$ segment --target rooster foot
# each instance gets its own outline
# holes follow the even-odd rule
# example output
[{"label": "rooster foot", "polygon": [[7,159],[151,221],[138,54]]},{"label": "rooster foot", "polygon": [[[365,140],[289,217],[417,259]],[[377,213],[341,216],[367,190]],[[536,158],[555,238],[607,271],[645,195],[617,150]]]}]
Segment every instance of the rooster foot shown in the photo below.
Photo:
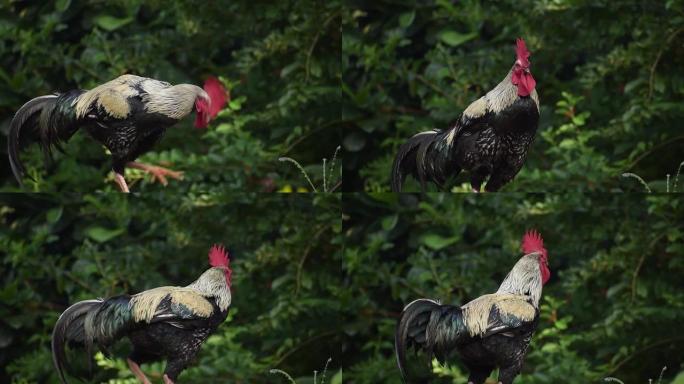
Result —
[{"label": "rooster foot", "polygon": [[174,382],[169,378],[167,374],[164,374],[163,376],[164,384],[174,384]]},{"label": "rooster foot", "polygon": [[125,165],[128,167],[134,168],[142,170],[146,172],[152,176],[152,181],[159,181],[162,185],[166,186],[168,184],[167,177],[179,180],[183,180],[183,172],[175,171],[162,167],[158,166],[135,162],[130,162]]},{"label": "rooster foot", "polygon": [[142,371],[139,365],[135,362],[129,358],[127,360],[128,365],[130,369],[136,377],[139,380],[144,384],[152,384]]}]

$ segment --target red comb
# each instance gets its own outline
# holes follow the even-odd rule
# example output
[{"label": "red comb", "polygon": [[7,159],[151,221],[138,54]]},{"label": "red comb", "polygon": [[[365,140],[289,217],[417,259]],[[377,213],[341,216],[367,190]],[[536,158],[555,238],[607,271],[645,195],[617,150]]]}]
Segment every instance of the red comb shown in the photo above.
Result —
[{"label": "red comb", "polygon": [[522,61],[522,62],[524,66],[529,66],[529,59],[530,53],[526,47],[526,45],[523,39],[519,37],[516,41],[516,51],[517,59]]},{"label": "red comb", "polygon": [[521,248],[524,254],[528,254],[538,252],[546,255],[546,250],[543,244],[543,240],[541,236],[536,230],[530,230],[523,236]]},{"label": "red comb", "polygon": [[219,244],[214,244],[210,249],[208,254],[209,260],[209,264],[213,267],[229,267],[229,257],[228,253],[223,245]]},{"label": "red comb", "polygon": [[221,109],[225,106],[227,101],[229,97],[228,93],[223,85],[216,77],[210,77],[206,79],[204,85],[204,89],[207,93],[211,99],[211,105],[207,112],[212,118],[216,116]]}]

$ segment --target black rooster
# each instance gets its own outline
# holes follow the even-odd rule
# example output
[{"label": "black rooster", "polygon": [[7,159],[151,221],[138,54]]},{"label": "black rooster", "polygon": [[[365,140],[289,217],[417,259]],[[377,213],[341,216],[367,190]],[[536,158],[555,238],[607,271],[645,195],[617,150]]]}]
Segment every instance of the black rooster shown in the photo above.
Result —
[{"label": "black rooster", "polygon": [[452,352],[456,352],[470,372],[469,383],[482,384],[496,367],[500,368],[498,381],[503,384],[511,384],[520,371],[529,343],[538,323],[539,315],[539,302],[542,292],[542,287],[550,277],[547,261],[547,253],[540,235],[534,232],[529,232],[523,237],[522,250],[525,254],[515,265],[503,281],[496,293],[481,296],[462,306],[442,305],[436,301],[425,299],[418,299],[407,305],[402,312],[395,334],[395,347],[398,365],[402,376],[406,381],[406,353],[409,345],[426,351],[431,362],[433,354],[443,365]]},{"label": "black rooster", "polygon": [[418,133],[401,146],[394,160],[391,177],[391,186],[393,191],[400,192],[406,175],[411,174],[419,180],[424,192],[427,181],[431,181],[441,188],[449,178],[457,176],[461,170],[469,170],[472,190],[479,192],[484,181],[489,176],[485,191],[496,191],[512,180],[522,167],[537,129],[539,117],[539,100],[535,87],[536,83],[530,72],[529,53],[522,39],[517,39],[517,58],[513,67],[502,81],[488,93],[472,103],[465,109],[453,127],[447,130],[435,130]]},{"label": "black rooster", "polygon": [[61,149],[60,144],[68,140],[79,128],[84,128],[90,136],[103,145],[111,152],[113,169],[116,183],[123,192],[128,192],[129,188],[124,178],[125,167],[138,168],[149,173],[166,186],[166,177],[181,178],[183,174],[165,168],[134,162],[138,157],[151,149],[162,137],[167,129],[189,114],[194,108],[197,112],[195,127],[204,128],[226,103],[227,93],[218,80],[211,78],[205,83],[205,89],[189,84],[172,85],[163,81],[132,75],[124,75],[88,91],[74,90],[59,94],[37,97],[24,104],[17,112],[11,122],[8,141],[8,153],[13,172],[20,185],[26,172],[19,158],[19,147],[32,142],[40,142],[46,159],[50,158],[53,148]]},{"label": "black rooster", "polygon": [[231,301],[231,271],[228,255],[222,246],[213,246],[209,252],[209,262],[212,267],[203,273],[196,281],[185,287],[168,286],[155,288],[133,295],[122,295],[104,299],[80,301],[66,309],[59,318],[53,331],[52,344],[53,361],[61,382],[66,384],[65,370],[66,364],[65,345],[70,344],[82,345],[89,354],[95,345],[104,352],[119,339],[127,337],[134,347],[126,362],[136,377],[144,384],[150,383],[140,368],[139,364],[167,359],[164,375],[164,384],[172,384],[197,354],[202,344],[226,318]]}]

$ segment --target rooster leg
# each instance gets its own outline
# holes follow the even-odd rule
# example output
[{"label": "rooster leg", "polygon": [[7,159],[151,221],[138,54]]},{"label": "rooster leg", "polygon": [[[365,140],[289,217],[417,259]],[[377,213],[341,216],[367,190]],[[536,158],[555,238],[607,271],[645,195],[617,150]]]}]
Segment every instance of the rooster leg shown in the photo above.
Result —
[{"label": "rooster leg", "polygon": [[152,384],[142,371],[139,365],[135,362],[129,358],[127,360],[128,365],[130,369],[136,377],[139,380],[144,384]]},{"label": "rooster leg", "polygon": [[135,162],[128,162],[126,165],[127,167],[139,169],[144,171],[148,173],[152,176],[152,181],[159,181],[162,185],[166,186],[168,184],[167,177],[174,178],[172,179],[182,180],[183,176],[183,172],[179,172],[168,169],[163,167],[141,163]]},{"label": "rooster leg", "polygon": [[164,384],[174,384],[174,382],[169,378],[167,374],[164,374],[163,376]]},{"label": "rooster leg", "polygon": [[115,172],[115,174],[114,179],[121,191],[125,193],[129,193],[130,192],[126,182],[123,175],[121,173]]}]

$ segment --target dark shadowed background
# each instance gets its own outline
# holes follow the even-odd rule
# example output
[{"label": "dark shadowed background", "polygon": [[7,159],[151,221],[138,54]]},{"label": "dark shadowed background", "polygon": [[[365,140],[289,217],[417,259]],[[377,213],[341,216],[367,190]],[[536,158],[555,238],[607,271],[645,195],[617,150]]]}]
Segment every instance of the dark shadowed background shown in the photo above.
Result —
[{"label": "dark shadowed background", "polygon": [[[172,183],[165,189],[170,193],[203,193],[223,189],[261,191],[311,189],[294,166],[276,160],[283,155],[299,160],[319,185],[322,174],[321,159],[331,157],[341,141],[339,131],[340,107],[340,5],[335,1],[281,1],[277,2],[231,1],[79,1],[59,0],[55,1],[4,1],[0,3],[0,156],[0,189],[10,191],[19,188],[13,179],[6,153],[6,136],[10,120],[17,109],[27,101],[38,96],[76,88],[89,89],[127,72],[175,83],[202,84],[207,76],[218,76],[230,89],[233,100],[205,132],[192,127],[193,117],[189,117],[167,131],[166,137],[148,154],[141,158],[142,162],[161,163],[185,172],[185,181]],[[42,157],[36,147],[21,156],[37,183],[27,181],[26,191],[112,191],[117,189],[111,181],[110,160],[100,145],[80,131],[65,147],[66,155],[59,154],[46,173],[42,166]],[[152,185],[137,170],[128,170],[134,191],[160,190],[162,186]],[[339,179],[339,167],[334,174]]]},{"label": "dark shadowed background", "polygon": [[[381,0],[372,2],[352,1],[343,21],[344,148],[345,152],[344,187],[347,191],[388,191],[391,162],[401,143],[415,133],[436,128],[448,128],[467,106],[501,81],[513,65],[515,38],[523,36],[531,53],[531,70],[536,80],[541,102],[541,115],[538,133],[522,171],[503,191],[575,191],[645,190],[636,180],[619,177],[623,172],[633,172],[644,178],[654,189],[665,191],[667,174],[674,175],[684,159],[684,136],[681,131],[684,111],[684,1],[601,0],[597,1],[553,0],[457,1],[439,0],[418,2]],[[406,184],[406,190],[418,190],[414,181]],[[462,175],[454,184],[459,188],[466,178]]]},{"label": "dark shadowed background", "polygon": [[[343,203],[345,246],[344,255],[346,298],[341,304],[350,314],[345,324],[343,347],[345,383],[400,383],[393,347],[395,325],[403,306],[418,297],[440,299],[446,304],[462,304],[481,295],[494,292],[521,255],[520,242],[525,230],[535,228],[543,235],[552,276],[542,292],[540,325],[534,336],[521,374],[515,384],[598,383],[611,376],[632,384],[656,383],[662,368],[667,365],[663,383],[684,383],[684,336],[681,332],[681,320],[684,316],[684,291],[680,282],[684,269],[684,229],[681,224],[684,211],[683,202],[668,195],[548,194],[544,195],[515,193],[472,195],[430,194],[425,198],[409,194],[345,195]],[[449,368],[434,367],[434,383],[466,383],[467,373],[456,357]],[[428,376],[426,359],[409,354],[410,367],[418,375]]]},{"label": "dark shadowed background", "polygon": [[[327,382],[341,384],[339,348],[341,338],[340,303],[341,224],[339,219],[340,203],[339,195],[304,196],[272,194],[226,194],[222,203],[197,204],[190,199],[169,200],[165,195],[149,193],[144,198],[130,199],[119,194],[94,194],[60,197],[42,194],[0,195],[0,383],[58,383],[50,355],[51,331],[60,313],[76,301],[139,291],[160,286],[189,284],[208,268],[207,252],[212,243],[224,243],[230,252],[233,271],[232,303],[228,320],[205,343],[195,363],[180,376],[180,383],[288,383],[285,378],[267,373],[272,368],[281,369],[296,378],[298,384],[312,383],[314,371],[322,372],[328,358],[333,358],[328,369]],[[98,357],[90,383],[138,383],[125,365],[126,345],[113,361]],[[160,382],[164,364],[142,365],[154,383]],[[82,351],[72,355],[71,361],[84,366],[87,358]]]}]

